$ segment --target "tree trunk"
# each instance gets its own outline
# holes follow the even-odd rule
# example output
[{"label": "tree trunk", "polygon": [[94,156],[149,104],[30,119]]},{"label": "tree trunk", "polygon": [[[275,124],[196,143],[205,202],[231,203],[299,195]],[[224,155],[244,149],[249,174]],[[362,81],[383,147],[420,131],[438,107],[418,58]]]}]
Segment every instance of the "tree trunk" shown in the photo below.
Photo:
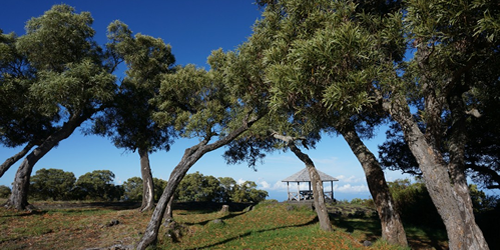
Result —
[{"label": "tree trunk", "polygon": [[27,210],[29,203],[27,202],[30,180],[30,176],[35,165],[39,160],[55,146],[59,144],[59,142],[69,137],[74,131],[83,122],[86,120],[86,116],[80,116],[72,115],[68,121],[64,123],[62,127],[51,135],[38,147],[28,154],[21,164],[17,172],[16,173],[11,194],[5,206],[5,207],[20,210]]},{"label": "tree trunk", "polygon": [[466,185],[464,187],[465,177],[461,174],[457,174],[458,179],[463,179],[453,184],[450,175],[454,173],[450,171],[443,161],[443,156],[439,153],[439,149],[433,147],[432,143],[428,143],[424,135],[418,127],[411,114],[404,98],[400,96],[392,97],[392,102],[387,101],[383,106],[401,126],[406,140],[421,169],[429,193],[445,225],[449,240],[449,245],[450,249],[489,249],[487,244],[481,231],[475,222],[474,218],[472,206]]},{"label": "tree trunk", "polygon": [[314,202],[315,209],[318,216],[319,221],[321,229],[325,231],[334,231],[329,217],[327,208],[326,207],[322,181],[315,167],[313,162],[307,154],[303,153],[300,149],[296,147],[294,143],[291,143],[289,146],[293,153],[303,162],[304,162],[308,171],[312,185],[313,190]]},{"label": "tree trunk", "polygon": [[138,151],[140,158],[141,172],[141,176],[143,181],[142,204],[139,211],[143,212],[154,208],[154,186],[153,179],[150,166],[149,155],[148,151],[144,149],[138,149]]},{"label": "tree trunk", "polygon": [[[462,93],[464,92],[457,89],[456,93],[452,93],[451,97],[448,100],[452,115],[453,125],[450,132],[449,148],[450,156],[450,160],[448,165],[448,169],[454,193],[457,198],[459,204],[465,204],[459,207],[460,211],[461,217],[465,219],[464,223],[466,224],[477,225],[466,229],[470,231],[464,231],[466,238],[482,236],[482,232],[475,222],[475,217],[473,211],[472,201],[470,197],[470,192],[466,178],[465,169],[465,150],[467,138],[466,131],[466,110],[465,105],[462,99]],[[482,241],[479,238],[478,241]]]},{"label": "tree trunk", "polygon": [[169,204],[176,189],[188,171],[204,154],[217,149],[229,143],[244,132],[255,122],[261,117],[257,118],[251,118],[248,120],[244,120],[242,126],[241,126],[230,133],[226,136],[210,144],[207,143],[212,139],[208,136],[198,144],[190,148],[186,149],[182,158],[178,165],[173,169],[166,186],[161,196],[155,209],[154,210],[150,221],[143,236],[137,246],[137,250],[143,250],[156,241],[160,226],[166,210],[168,202]]},{"label": "tree trunk", "polygon": [[173,219],[173,203],[175,196],[176,195],[172,195],[169,201],[168,201],[164,215],[164,226],[167,227]]},{"label": "tree trunk", "polygon": [[20,159],[24,157],[35,145],[36,144],[29,142],[20,152],[9,158],[0,166],[0,179],[8,169],[16,162]]},{"label": "tree trunk", "polygon": [[377,159],[360,139],[352,124],[348,124],[337,130],[341,133],[353,152],[357,157],[363,168],[370,192],[373,198],[381,222],[382,236],[388,243],[404,246],[408,245],[405,231],[399,213],[396,211],[393,199],[388,187],[383,171]]},{"label": "tree trunk", "polygon": [[314,163],[308,155],[304,153],[296,146],[294,142],[294,138],[276,133],[273,132],[272,134],[274,138],[284,141],[290,149],[305,165],[308,171],[310,178],[313,190],[314,204],[320,225],[320,228],[325,231],[333,231],[333,229],[328,213],[325,202],[323,184],[319,175],[315,167]]}]

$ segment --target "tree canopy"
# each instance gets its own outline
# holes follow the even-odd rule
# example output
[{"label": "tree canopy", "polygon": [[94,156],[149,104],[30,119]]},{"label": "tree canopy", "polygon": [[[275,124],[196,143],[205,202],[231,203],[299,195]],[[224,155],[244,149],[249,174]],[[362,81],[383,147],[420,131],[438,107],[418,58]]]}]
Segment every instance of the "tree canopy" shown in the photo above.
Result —
[{"label": "tree canopy", "polygon": [[43,168],[36,171],[36,174],[31,177],[30,190],[30,195],[40,199],[46,200],[50,198],[54,200],[68,200],[72,198],[72,193],[75,183],[76,179],[73,173],[64,171],[60,169],[47,169]]},{"label": "tree canopy", "polygon": [[[88,12],[76,13],[73,7],[66,5],[55,5],[41,16],[33,18],[26,23],[26,34],[19,37],[14,35],[2,36],[2,54],[0,86],[1,92],[7,91],[8,99],[13,101],[12,105],[2,106],[2,123],[0,127],[2,142],[10,142],[14,145],[28,143],[28,146],[38,145],[24,160],[17,172],[12,194],[8,205],[23,210],[27,204],[27,192],[31,172],[36,162],[60,142],[70,136],[76,128],[106,106],[113,98],[116,90],[115,77],[112,73],[114,66],[108,55],[93,39],[95,32],[91,27],[93,20]],[[29,128],[20,133],[7,129],[22,123]],[[3,113],[7,106],[11,111]]]},{"label": "tree canopy", "polygon": [[94,170],[96,171],[89,172],[79,177],[75,184],[75,191],[79,197],[84,197],[84,199],[89,199],[94,198],[98,200],[107,200],[111,201],[115,199],[119,199],[122,195],[123,191],[121,187],[115,186],[113,182],[115,177],[114,173],[108,170]]}]

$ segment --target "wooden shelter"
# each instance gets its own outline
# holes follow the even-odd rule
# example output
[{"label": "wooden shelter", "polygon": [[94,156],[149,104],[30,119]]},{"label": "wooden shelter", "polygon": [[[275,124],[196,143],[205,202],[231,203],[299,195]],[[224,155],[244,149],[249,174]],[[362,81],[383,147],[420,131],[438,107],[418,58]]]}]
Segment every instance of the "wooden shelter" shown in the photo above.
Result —
[{"label": "wooden shelter", "polygon": [[[305,168],[300,171],[281,181],[287,183],[287,187],[288,199],[290,201],[297,200],[295,201],[314,200],[313,193],[311,186],[311,180],[307,168]],[[331,186],[331,191],[324,191],[325,199],[334,200],[333,191],[333,181],[337,181],[339,180],[318,170],[317,171],[323,184],[324,182],[330,182]],[[300,189],[300,183],[303,182],[308,183],[308,189]],[[297,188],[296,191],[290,191],[290,183],[296,183]]]}]

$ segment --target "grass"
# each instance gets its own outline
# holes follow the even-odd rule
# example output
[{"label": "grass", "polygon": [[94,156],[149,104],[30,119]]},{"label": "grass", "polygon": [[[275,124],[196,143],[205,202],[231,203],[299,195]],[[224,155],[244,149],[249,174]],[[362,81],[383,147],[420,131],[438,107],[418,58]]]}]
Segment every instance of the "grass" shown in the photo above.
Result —
[{"label": "grass", "polygon": [[[363,216],[357,211],[363,208],[339,207],[334,208],[345,212],[341,215],[332,212],[332,222],[335,228],[334,232],[320,231],[315,212],[306,206],[293,206],[281,203],[264,203],[256,206],[250,211],[239,211],[227,213],[219,213],[220,205],[211,208],[193,209],[191,205],[174,208],[174,217],[178,225],[176,228],[169,230],[164,227],[161,228],[156,248],[161,249],[390,249],[406,249],[390,245],[380,240],[380,226],[378,220],[370,214]],[[80,206],[65,208],[64,204],[56,204],[55,208],[48,206],[31,213],[11,211],[0,207],[0,249],[83,249],[101,247],[108,247],[118,244],[131,246],[139,240],[150,218],[151,213],[140,213],[135,209],[127,207],[103,206]],[[426,234],[415,229],[415,234],[427,241]],[[375,243],[370,247],[362,246],[365,239]],[[174,243],[169,234],[179,235],[178,242]],[[109,225],[112,220],[120,221],[118,225]]]}]

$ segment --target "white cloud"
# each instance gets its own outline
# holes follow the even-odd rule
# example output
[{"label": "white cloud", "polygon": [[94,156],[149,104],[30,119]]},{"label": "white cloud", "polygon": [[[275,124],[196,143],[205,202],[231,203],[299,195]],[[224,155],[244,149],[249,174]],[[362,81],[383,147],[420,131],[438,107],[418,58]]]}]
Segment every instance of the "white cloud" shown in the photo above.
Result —
[{"label": "white cloud", "polygon": [[264,181],[260,181],[259,184],[261,185],[262,189],[269,189],[271,186],[268,182]]},{"label": "white cloud", "polygon": [[334,186],[334,190],[338,192],[347,193],[355,193],[364,192],[368,192],[369,190],[367,186],[363,184],[361,185],[352,186],[351,184],[347,184],[340,186],[336,185]]},{"label": "white cloud", "polygon": [[343,176],[345,175],[342,175],[335,177],[340,180],[339,181],[346,183],[356,183],[365,182],[367,181],[363,178],[360,178],[353,175],[349,177]]}]

